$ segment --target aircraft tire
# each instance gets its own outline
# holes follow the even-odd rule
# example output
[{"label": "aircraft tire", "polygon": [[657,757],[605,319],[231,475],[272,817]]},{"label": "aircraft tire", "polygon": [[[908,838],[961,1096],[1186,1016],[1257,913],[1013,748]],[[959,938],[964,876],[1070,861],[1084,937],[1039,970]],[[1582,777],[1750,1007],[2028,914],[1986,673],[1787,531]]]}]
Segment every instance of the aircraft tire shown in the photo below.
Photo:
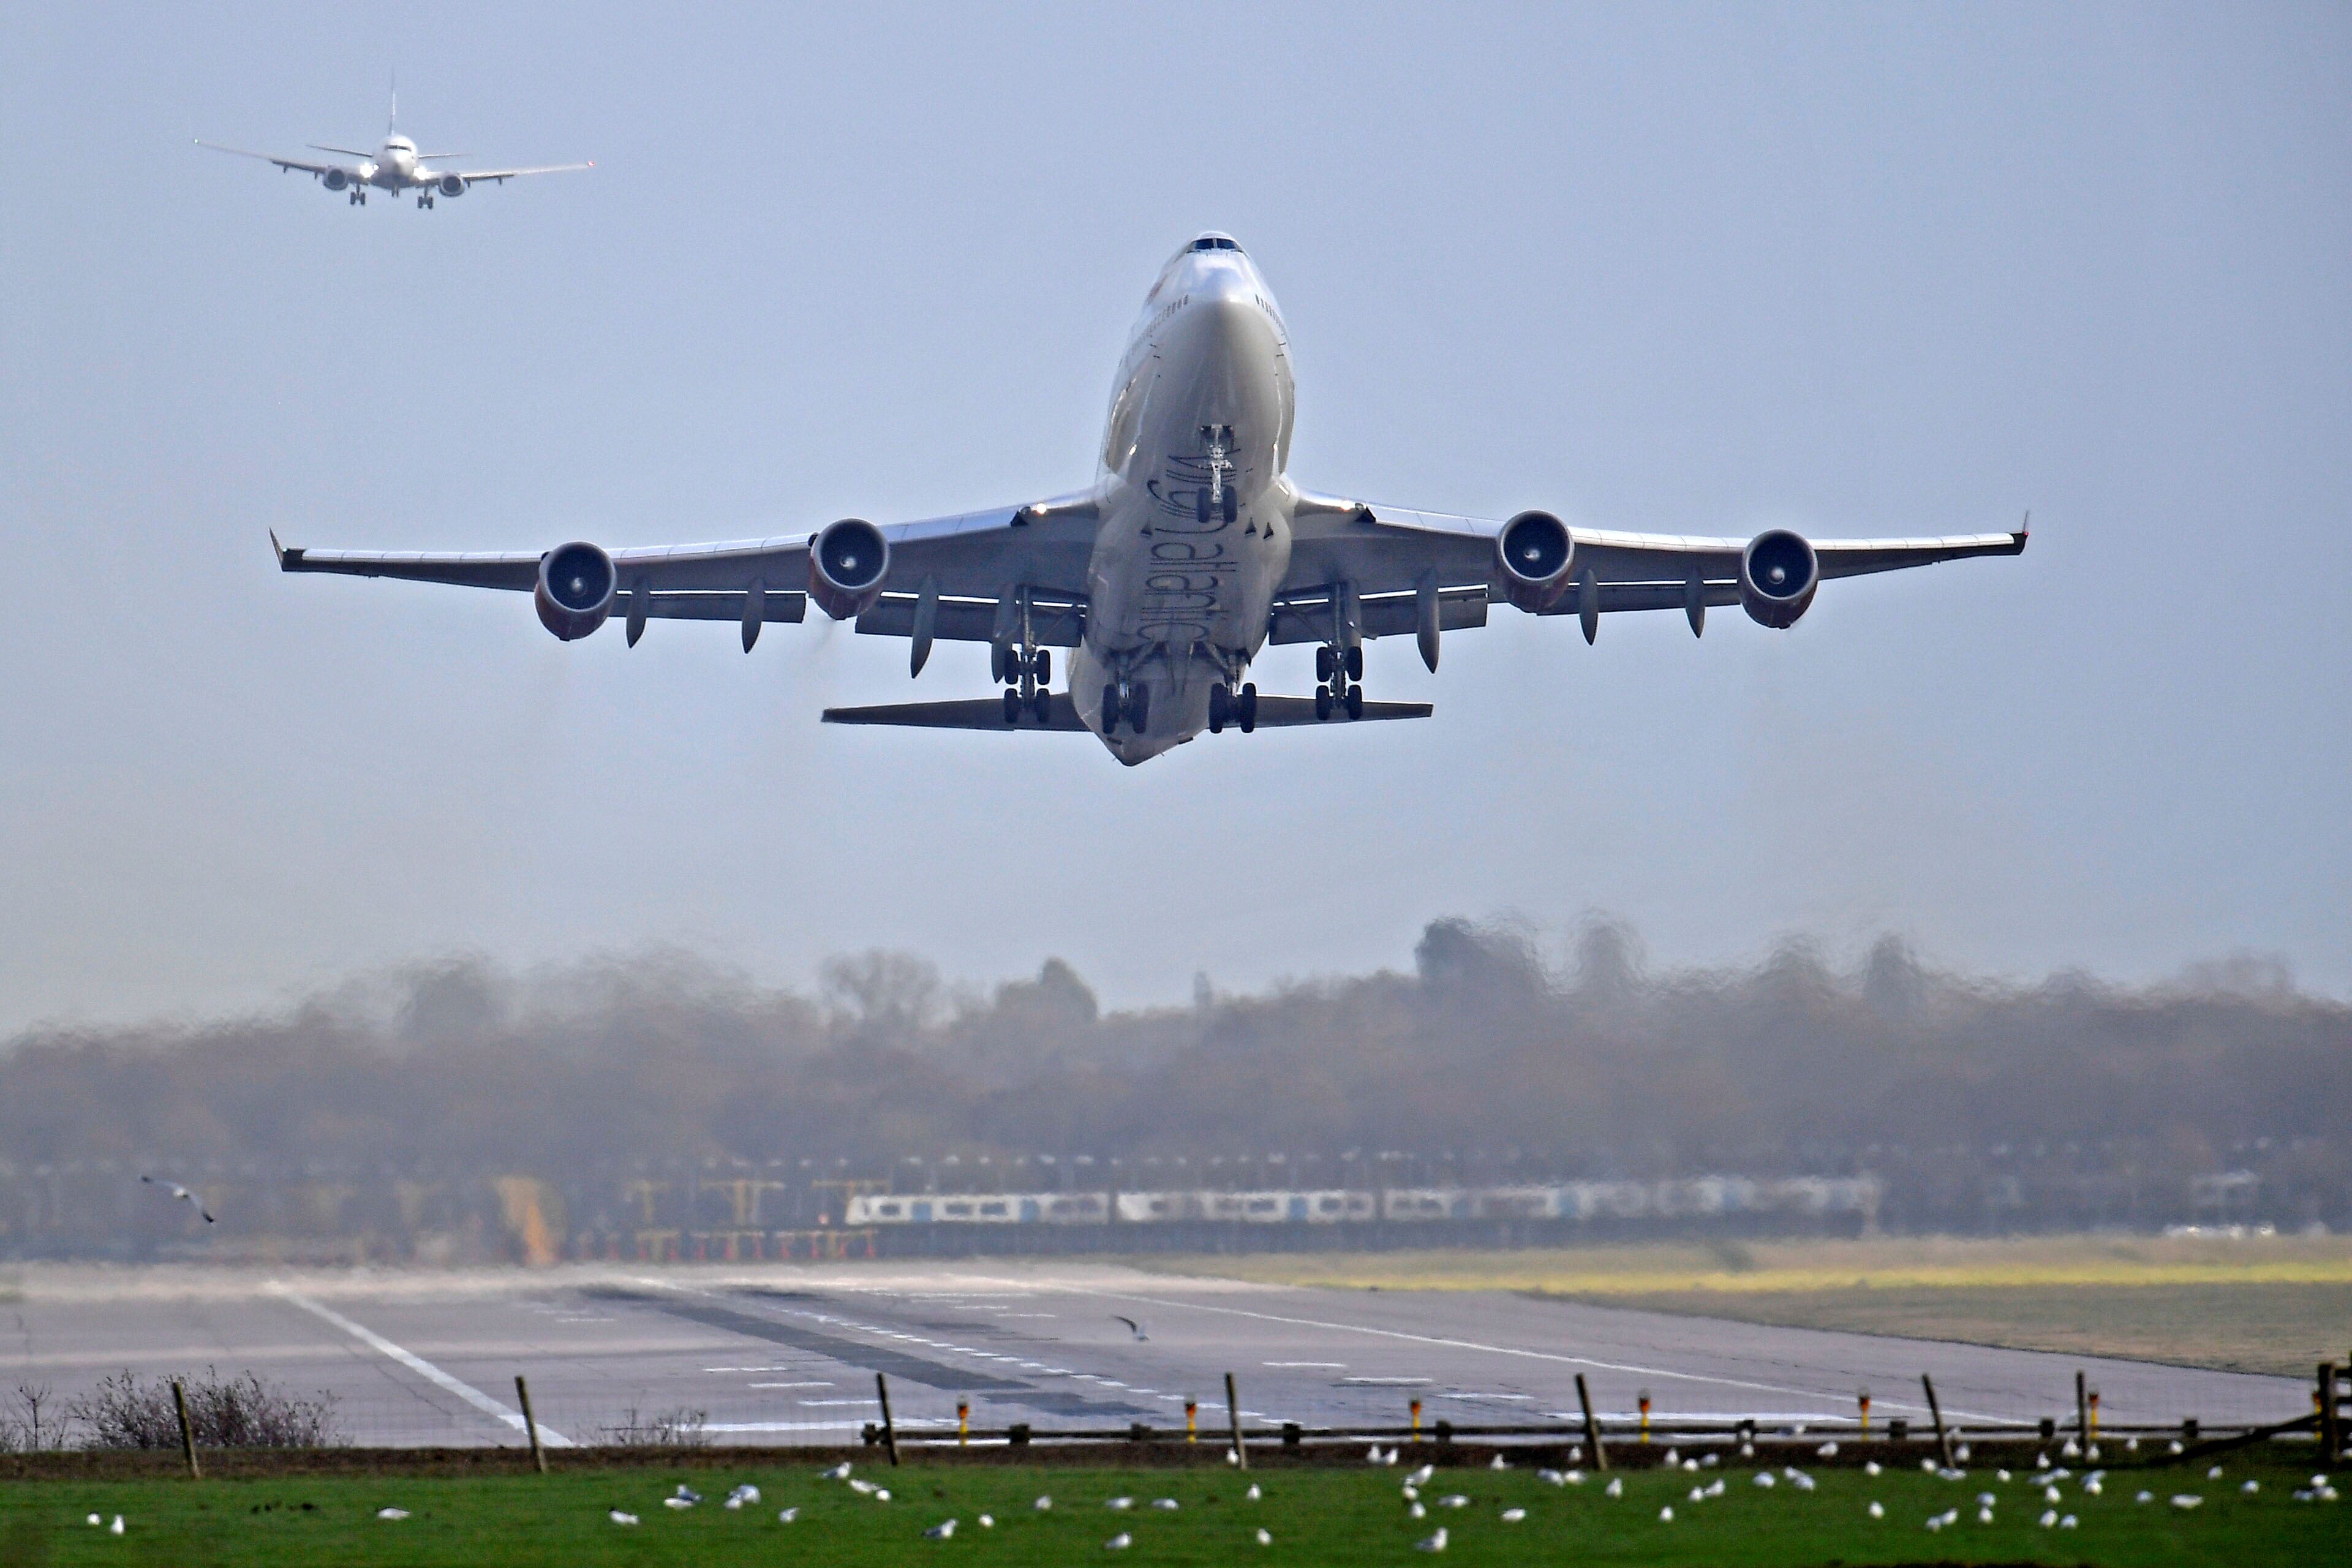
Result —
[{"label": "aircraft tire", "polygon": [[1138,735],[1147,732],[1149,717],[1149,687],[1141,682],[1131,684],[1126,710],[1128,721]]},{"label": "aircraft tire", "polygon": [[1223,521],[1229,525],[1234,523],[1238,517],[1238,500],[1237,492],[1228,486],[1223,492]]},{"label": "aircraft tire", "polygon": [[1101,711],[1102,716],[1101,730],[1105,735],[1115,734],[1120,720],[1121,710],[1118,689],[1116,683],[1107,683],[1104,689]]},{"label": "aircraft tire", "polygon": [[1052,715],[1052,700],[1050,691],[1041,684],[1032,699],[1031,710],[1038,724],[1042,726],[1050,723]]},{"label": "aircraft tire", "polygon": [[1205,525],[1211,519],[1211,502],[1208,489],[1204,488],[1196,492],[1196,521]]},{"label": "aircraft tire", "polygon": [[1255,726],[1257,690],[1254,683],[1248,683],[1244,686],[1240,694],[1238,708],[1239,729],[1245,734],[1253,731]]},{"label": "aircraft tire", "polygon": [[1348,716],[1351,721],[1361,718],[1364,701],[1361,685],[1350,685],[1347,689],[1344,700]]},{"label": "aircraft tire", "polygon": [[1355,645],[1347,649],[1345,663],[1348,676],[1352,680],[1360,680],[1363,675],[1364,658],[1361,645]]},{"label": "aircraft tire", "polygon": [[1050,682],[1052,663],[1050,650],[1042,647],[1035,650],[1034,658],[1031,661],[1031,672],[1041,687]]},{"label": "aircraft tire", "polygon": [[1016,689],[1007,688],[1003,694],[1004,721],[1009,725],[1017,725],[1023,706],[1020,694]]},{"label": "aircraft tire", "polygon": [[1211,686],[1208,700],[1208,728],[1212,733],[1222,733],[1230,716],[1231,703],[1228,689],[1222,681]]},{"label": "aircraft tire", "polygon": [[1318,685],[1314,699],[1314,711],[1318,721],[1329,720],[1333,710],[1333,700],[1330,688],[1326,685]]},{"label": "aircraft tire", "polygon": [[1318,646],[1316,652],[1316,678],[1319,683],[1328,683],[1333,678],[1338,666],[1333,648],[1328,644]]}]

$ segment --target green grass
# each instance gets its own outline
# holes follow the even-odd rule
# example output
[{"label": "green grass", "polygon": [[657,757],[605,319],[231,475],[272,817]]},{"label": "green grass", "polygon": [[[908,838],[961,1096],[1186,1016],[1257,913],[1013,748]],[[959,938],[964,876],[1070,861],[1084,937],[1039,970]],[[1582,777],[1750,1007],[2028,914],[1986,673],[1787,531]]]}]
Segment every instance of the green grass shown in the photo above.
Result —
[{"label": "green grass", "polygon": [[[0,1487],[0,1563],[345,1564],[961,1563],[1404,1563],[1428,1561],[1412,1546],[1442,1522],[1450,1532],[1445,1562],[1763,1565],[1922,1562],[2233,1564],[2336,1559],[2351,1535],[2342,1506],[2290,1500],[2303,1475],[2273,1458],[2230,1463],[2221,1482],[2195,1471],[2111,1472],[2104,1497],[2063,1487],[2077,1531],[2043,1530],[2034,1522],[2046,1505],[2026,1474],[2002,1485],[1987,1468],[1952,1483],[1917,1473],[1820,1469],[1816,1492],[1754,1486],[1753,1469],[1625,1475],[1625,1496],[1610,1500],[1596,1479],[1569,1489],[1546,1485],[1528,1471],[1442,1470],[1423,1495],[1466,1494],[1471,1503],[1411,1521],[1399,1496],[1406,1468],[1138,1470],[956,1466],[859,1468],[895,1494],[882,1504],[798,1466],[749,1455],[740,1470],[643,1469],[482,1479],[326,1478],[256,1481],[12,1482]],[[719,1501],[738,1479],[761,1488],[760,1505],[728,1512]],[[709,1500],[682,1513],[660,1506],[680,1479]],[[1928,1514],[1958,1507],[1963,1521],[1937,1534],[1923,1528]],[[1722,1475],[1727,1496],[1692,1505],[1687,1491]],[[951,1516],[961,1521],[951,1542],[924,1541],[924,1529]],[[1976,1493],[1999,1494],[1994,1525],[1976,1522]],[[122,1538],[82,1522],[90,1512],[127,1520]],[[2202,1507],[2182,1513],[2163,1501],[2176,1490],[2202,1494]],[[397,1523],[373,1517],[386,1504],[412,1510]],[[607,1521],[614,1506],[639,1515],[635,1528]],[[1106,1552],[1104,1542],[1124,1530],[1133,1548]],[[1104,1507],[1119,1494],[1137,1500],[1129,1512]],[[1525,1507],[1525,1522],[1502,1522],[1506,1507]],[[1147,1506],[1161,1496],[1180,1500],[1173,1513]],[[778,1509],[798,1505],[796,1523],[779,1523]],[[1866,1517],[1873,1498],[1887,1508],[1883,1522]],[[2237,1490],[2250,1476],[2263,1484],[2255,1498]],[[1265,1489],[1262,1501],[1244,1500],[1253,1479]],[[1041,1492],[1055,1499],[1049,1513],[1032,1508]],[[2159,1500],[2134,1504],[2142,1485]]]}]

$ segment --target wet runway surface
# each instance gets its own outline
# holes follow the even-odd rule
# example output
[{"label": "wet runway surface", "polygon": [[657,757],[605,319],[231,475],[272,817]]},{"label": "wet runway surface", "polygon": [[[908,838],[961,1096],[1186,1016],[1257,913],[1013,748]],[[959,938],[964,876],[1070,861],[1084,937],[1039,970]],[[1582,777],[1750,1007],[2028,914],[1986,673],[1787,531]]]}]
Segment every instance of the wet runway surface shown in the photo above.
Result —
[{"label": "wet runway surface", "polygon": [[1426,1426],[1567,1425],[1579,1419],[1575,1377],[1584,1374],[1601,1416],[1629,1418],[1645,1390],[1658,1416],[1750,1416],[1768,1426],[1801,1423],[1830,1436],[1853,1429],[1858,1389],[1872,1390],[1874,1421],[1926,1419],[1919,1374],[1932,1373],[1948,1421],[2074,1421],[2074,1373],[2085,1371],[2110,1426],[2284,1420],[2309,1410],[2309,1387],[2287,1379],[1621,1310],[1495,1292],[1303,1289],[1160,1276],[1096,1264],[1013,1264],[993,1260],[961,1265],[655,1271],[249,1276],[161,1270],[36,1272],[0,1310],[0,1384],[48,1384],[62,1402],[108,1374],[257,1373],[298,1392],[331,1391],[342,1431],[364,1446],[514,1444],[520,1441],[514,1376],[528,1374],[536,1415],[554,1441],[601,1442],[677,1411],[698,1412],[719,1442],[844,1442],[877,1415],[875,1373],[886,1373],[903,1433],[952,1432],[962,1400],[974,1427],[1123,1428],[1137,1421],[1181,1434],[1191,1400],[1205,1439],[1224,1429],[1223,1374],[1234,1373],[1245,1426],[1402,1426],[1416,1397]]}]

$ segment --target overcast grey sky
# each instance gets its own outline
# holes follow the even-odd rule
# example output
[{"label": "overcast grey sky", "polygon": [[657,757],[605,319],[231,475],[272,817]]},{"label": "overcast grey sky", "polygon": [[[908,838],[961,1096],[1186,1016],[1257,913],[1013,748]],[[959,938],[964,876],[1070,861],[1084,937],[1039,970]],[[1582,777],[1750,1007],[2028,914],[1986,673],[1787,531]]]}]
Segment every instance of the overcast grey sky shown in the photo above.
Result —
[{"label": "overcast grey sky", "polygon": [[[1596,907],[1633,920],[1661,963],[1732,962],[1797,933],[1843,953],[1891,929],[1949,965],[2024,975],[2074,964],[2137,979],[2234,949],[2284,955],[2307,985],[2352,990],[2348,505],[2352,489],[2352,11],[2326,6],[1446,7],[753,8],[303,5],[17,7],[0,49],[0,533],[11,571],[0,633],[0,1026],[239,1008],[381,963],[467,949],[520,965],[672,942],[786,983],[842,949],[907,946],[982,980],[1064,954],[1115,1004],[1404,962],[1431,916],[1513,914],[1557,933]],[[904,644],[821,624],[773,627],[747,658],[731,626],[676,623],[560,646],[520,596],[277,574],[264,531],[310,545],[510,549],[738,537],[1016,502],[1086,483],[1115,353],[1159,263],[1207,226],[1236,233],[1284,301],[1302,378],[1293,472],[1309,487],[1487,516],[1539,504],[1588,524],[1738,534],[1780,522],[1823,534],[2005,529],[2033,510],[2028,554],[1829,587],[1790,634],[1720,610],[1696,643],[1675,615],[1611,618],[1589,650],[1572,625],[1501,612],[1425,676],[1407,639],[1368,650],[1370,694],[1435,700],[1433,722],[1207,739],[1131,772],[1087,738],[824,730],[825,703],[985,693],[985,648],[945,645],[910,688]],[[306,181],[189,143],[373,145],[397,68],[404,132],[499,163],[595,159],[594,172],[357,210]],[[1308,690],[1309,649],[1262,660],[1262,685]]]}]

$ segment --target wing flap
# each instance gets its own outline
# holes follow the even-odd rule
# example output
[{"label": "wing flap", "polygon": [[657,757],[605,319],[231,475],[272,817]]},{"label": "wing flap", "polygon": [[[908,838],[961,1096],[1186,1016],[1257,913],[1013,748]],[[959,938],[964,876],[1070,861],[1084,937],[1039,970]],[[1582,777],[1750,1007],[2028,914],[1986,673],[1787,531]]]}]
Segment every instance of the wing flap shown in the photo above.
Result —
[{"label": "wing flap", "polygon": [[[998,608],[996,600],[942,596],[936,608],[932,635],[940,640],[982,642],[992,641]],[[1076,647],[1084,641],[1085,606],[1076,602],[1055,602],[1032,597],[1031,624],[1038,646]],[[912,637],[918,600],[912,594],[886,593],[877,604],[857,617],[855,630],[863,635]]]},{"label": "wing flap", "polygon": [[[1270,618],[1269,642],[1280,645],[1328,640],[1332,629],[1330,592],[1325,591],[1287,595],[1275,603]],[[1412,635],[1418,631],[1417,595],[1408,592],[1370,595],[1360,598],[1360,634],[1367,638]],[[1440,605],[1441,631],[1482,627],[1487,623],[1487,589],[1482,584],[1442,590]]]}]

